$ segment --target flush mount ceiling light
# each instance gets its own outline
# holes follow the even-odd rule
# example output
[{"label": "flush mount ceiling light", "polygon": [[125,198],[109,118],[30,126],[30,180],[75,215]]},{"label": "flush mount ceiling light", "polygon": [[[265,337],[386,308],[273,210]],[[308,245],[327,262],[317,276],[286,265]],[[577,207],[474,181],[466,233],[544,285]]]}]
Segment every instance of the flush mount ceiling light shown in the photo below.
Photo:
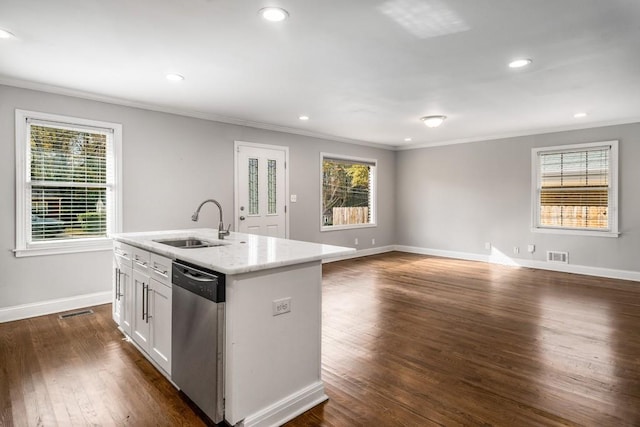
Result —
[{"label": "flush mount ceiling light", "polygon": [[4,29],[1,29],[0,27],[0,39],[8,39],[15,38],[15,35],[9,31]]},{"label": "flush mount ceiling light", "polygon": [[287,11],[281,8],[277,7],[267,7],[259,10],[259,15],[264,19],[268,21],[275,22],[279,22],[287,19],[289,15]]},{"label": "flush mount ceiling light", "polygon": [[412,138],[408,137],[403,139],[405,140],[403,141],[407,142],[411,142],[412,140]]},{"label": "flush mount ceiling light", "polygon": [[298,116],[299,120],[303,121],[307,121],[309,120],[309,116],[303,115]]},{"label": "flush mount ceiling light", "polygon": [[587,116],[587,113],[583,112],[577,112],[579,113],[575,113],[573,117],[576,118],[583,118]]},{"label": "flush mount ceiling light", "polygon": [[185,79],[182,75],[174,73],[170,73],[166,75],[166,79],[170,81],[182,81]]},{"label": "flush mount ceiling light", "polygon": [[512,68],[520,68],[525,67],[531,64],[533,60],[529,59],[516,59],[509,63],[509,67]]},{"label": "flush mount ceiling light", "polygon": [[424,123],[427,127],[434,128],[439,126],[443,123],[446,118],[446,116],[440,115],[435,115],[433,116],[426,116],[421,118],[420,120],[424,122]]}]

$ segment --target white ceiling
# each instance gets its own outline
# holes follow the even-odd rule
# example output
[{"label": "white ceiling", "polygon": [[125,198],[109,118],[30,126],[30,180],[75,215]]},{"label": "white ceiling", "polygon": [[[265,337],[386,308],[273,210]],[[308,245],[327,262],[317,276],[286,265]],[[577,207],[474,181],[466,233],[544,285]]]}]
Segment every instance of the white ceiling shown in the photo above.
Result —
[{"label": "white ceiling", "polygon": [[[476,140],[610,124],[640,121],[640,1],[634,0],[219,0],[1,0],[0,27],[15,33],[15,40],[0,40],[0,83],[72,93],[222,121],[361,142],[407,147]],[[280,6],[289,11],[290,19],[279,23],[264,22],[256,12],[264,6]],[[449,117],[439,129],[426,128],[419,120],[422,115],[443,114]],[[533,58],[533,64],[525,69],[508,69],[507,62],[518,57]],[[187,77],[182,83],[168,82],[164,76],[171,71]],[[587,118],[573,118],[575,112],[588,112]],[[305,123],[297,119],[302,113],[312,117]]]}]

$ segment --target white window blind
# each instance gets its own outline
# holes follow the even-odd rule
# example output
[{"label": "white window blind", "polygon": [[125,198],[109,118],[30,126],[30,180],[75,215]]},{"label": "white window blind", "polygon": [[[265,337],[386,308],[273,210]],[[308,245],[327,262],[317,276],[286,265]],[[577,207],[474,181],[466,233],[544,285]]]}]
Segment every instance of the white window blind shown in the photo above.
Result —
[{"label": "white window blind", "polygon": [[118,223],[115,141],[116,132],[113,127],[90,126],[85,123],[73,123],[73,119],[61,121],[38,118],[38,113],[34,113],[35,118],[25,113],[23,139],[24,163],[20,168],[24,178],[22,183],[17,180],[22,204],[21,209],[22,220],[18,222],[16,251],[52,247],[59,248],[71,245],[75,246],[106,239],[115,231]]},{"label": "white window blind", "polygon": [[552,228],[573,230],[614,231],[615,225],[614,216],[615,212],[616,190],[614,175],[614,151],[611,144],[584,144],[586,145],[571,146],[537,150],[536,174],[537,180],[536,215],[538,228]]}]

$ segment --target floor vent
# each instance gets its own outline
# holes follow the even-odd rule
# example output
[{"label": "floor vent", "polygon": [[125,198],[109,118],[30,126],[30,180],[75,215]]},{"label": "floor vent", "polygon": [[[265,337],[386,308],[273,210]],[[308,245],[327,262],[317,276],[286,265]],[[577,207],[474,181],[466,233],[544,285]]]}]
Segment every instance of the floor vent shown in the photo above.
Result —
[{"label": "floor vent", "polygon": [[61,319],[66,319],[74,317],[92,314],[94,313],[93,310],[89,309],[79,311],[66,313],[58,316]]},{"label": "floor vent", "polygon": [[568,252],[552,251],[547,251],[547,261],[550,262],[564,263],[567,264],[568,262]]}]

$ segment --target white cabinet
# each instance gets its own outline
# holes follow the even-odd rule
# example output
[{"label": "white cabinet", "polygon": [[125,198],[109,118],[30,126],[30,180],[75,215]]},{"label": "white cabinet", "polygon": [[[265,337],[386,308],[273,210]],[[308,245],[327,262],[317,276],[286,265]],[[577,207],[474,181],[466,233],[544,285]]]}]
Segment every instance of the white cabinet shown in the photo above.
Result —
[{"label": "white cabinet", "polygon": [[114,258],[113,262],[114,268],[113,286],[114,290],[113,306],[113,319],[126,334],[130,334],[133,311],[132,303],[133,299],[132,292],[132,247],[115,241],[114,248]]},{"label": "white cabinet", "polygon": [[149,352],[151,356],[167,373],[171,373],[172,309],[171,266],[171,260],[153,253],[151,253],[149,262],[150,284],[148,316],[150,320],[149,343]]},{"label": "white cabinet", "polygon": [[133,289],[134,299],[133,297],[134,312],[132,324],[132,330],[131,337],[143,350],[148,351],[149,334],[150,328],[148,314],[148,305],[150,277],[146,274],[134,268],[133,273]]},{"label": "white cabinet", "polygon": [[171,374],[171,344],[172,340],[171,336],[172,328],[171,322],[172,306],[172,288],[152,278],[150,279],[149,308],[148,316],[150,320],[149,343],[149,347],[148,351],[153,359],[161,367],[168,373]]},{"label": "white cabinet", "polygon": [[[128,247],[128,267],[116,267],[116,284],[126,282],[126,288],[128,309],[124,308],[118,289],[126,289],[116,286],[113,318],[144,353],[150,359],[170,376],[171,372],[171,318],[172,314],[171,259],[166,258],[135,247]],[[114,247],[115,260],[122,259],[121,263],[126,262],[117,253],[119,246]]]}]

